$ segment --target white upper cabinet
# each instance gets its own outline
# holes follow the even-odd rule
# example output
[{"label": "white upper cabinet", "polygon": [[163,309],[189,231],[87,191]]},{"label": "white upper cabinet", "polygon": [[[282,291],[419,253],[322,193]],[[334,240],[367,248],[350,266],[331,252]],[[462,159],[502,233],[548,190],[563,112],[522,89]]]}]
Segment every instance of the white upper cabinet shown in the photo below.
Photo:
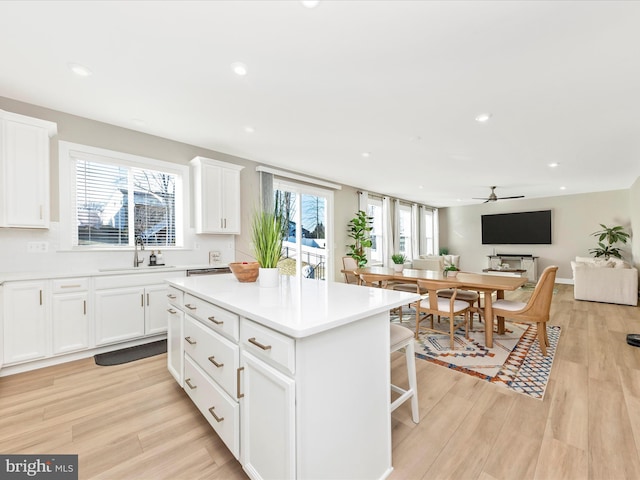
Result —
[{"label": "white upper cabinet", "polygon": [[195,157],[190,163],[192,168],[193,176],[194,210],[196,233],[235,234],[240,234],[240,171],[245,167],[202,157]]},{"label": "white upper cabinet", "polygon": [[50,195],[49,178],[49,138],[57,134],[57,127],[55,123],[12,113],[0,110],[0,227],[49,228],[49,199]]}]

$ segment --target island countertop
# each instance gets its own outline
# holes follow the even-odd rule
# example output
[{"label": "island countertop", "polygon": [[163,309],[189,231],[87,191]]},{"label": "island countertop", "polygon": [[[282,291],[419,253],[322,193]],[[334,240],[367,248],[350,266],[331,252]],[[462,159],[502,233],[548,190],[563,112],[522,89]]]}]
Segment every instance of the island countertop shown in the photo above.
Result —
[{"label": "island countertop", "polygon": [[224,308],[228,309],[293,338],[301,338],[316,334],[416,301],[420,298],[418,294],[309,279],[301,279],[289,276],[281,276],[279,287],[270,288],[260,287],[258,282],[241,283],[231,274],[174,278],[166,279],[169,284],[179,289]]}]

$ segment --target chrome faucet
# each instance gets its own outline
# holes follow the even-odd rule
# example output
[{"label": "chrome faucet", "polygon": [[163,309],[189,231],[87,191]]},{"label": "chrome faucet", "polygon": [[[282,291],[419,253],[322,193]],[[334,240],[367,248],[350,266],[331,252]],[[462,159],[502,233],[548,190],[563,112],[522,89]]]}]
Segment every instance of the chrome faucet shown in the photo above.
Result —
[{"label": "chrome faucet", "polygon": [[139,258],[138,251],[138,245],[140,245],[140,251],[144,251],[144,242],[141,236],[137,236],[135,240],[134,251],[135,249],[134,256],[134,267],[139,267],[140,264],[144,262],[144,257]]}]

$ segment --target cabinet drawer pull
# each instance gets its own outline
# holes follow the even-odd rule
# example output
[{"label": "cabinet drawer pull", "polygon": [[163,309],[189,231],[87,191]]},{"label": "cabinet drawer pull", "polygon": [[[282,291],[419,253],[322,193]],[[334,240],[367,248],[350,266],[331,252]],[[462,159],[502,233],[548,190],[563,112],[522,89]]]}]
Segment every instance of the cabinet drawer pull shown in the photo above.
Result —
[{"label": "cabinet drawer pull", "polygon": [[146,295],[146,303],[148,307],[150,304],[150,295],[148,292]]},{"label": "cabinet drawer pull", "polygon": [[175,310],[170,308],[166,310],[171,314],[175,314],[178,312]]},{"label": "cabinet drawer pull", "polygon": [[192,385],[191,383],[191,379],[189,378],[188,377],[185,381],[185,382],[189,387],[191,389],[196,389],[197,387],[196,385]]},{"label": "cabinet drawer pull", "polygon": [[192,341],[191,337],[187,336],[186,338],[185,336],[185,339],[189,344],[194,345],[198,342],[193,340]]},{"label": "cabinet drawer pull", "polygon": [[83,300],[83,314],[86,315],[87,313],[87,301],[85,300]]},{"label": "cabinet drawer pull", "polygon": [[214,412],[215,407],[212,407],[208,409],[208,410],[214,418],[218,423],[223,421],[224,419],[224,417],[218,417]]},{"label": "cabinet drawer pull", "polygon": [[240,380],[241,373],[244,369],[244,367],[240,367],[238,368],[237,369],[237,398],[239,399],[244,397],[244,394],[240,392],[241,382],[241,378]]},{"label": "cabinet drawer pull", "polygon": [[197,308],[197,307],[190,304],[185,304],[185,307],[191,310],[196,310]]},{"label": "cabinet drawer pull", "polygon": [[217,325],[221,325],[225,322],[217,320],[216,320],[214,316],[210,316],[212,317],[208,317],[208,321],[209,320],[215,324]]},{"label": "cabinet drawer pull", "polygon": [[144,294],[141,294],[141,307],[144,307]]},{"label": "cabinet drawer pull", "polygon": [[81,285],[79,284],[73,284],[69,285],[60,285],[60,288],[81,288]]},{"label": "cabinet drawer pull", "polygon": [[167,294],[167,297],[171,299],[175,299],[178,297],[175,295],[171,294]]},{"label": "cabinet drawer pull", "polygon": [[269,350],[272,348],[271,345],[264,345],[256,341],[255,337],[251,337],[253,338],[249,338],[248,341],[249,342],[255,345],[261,349],[264,350]]},{"label": "cabinet drawer pull", "polygon": [[224,365],[223,363],[219,363],[214,360],[215,357],[214,356],[210,356],[209,358],[208,356],[208,360],[218,368],[223,367]]}]

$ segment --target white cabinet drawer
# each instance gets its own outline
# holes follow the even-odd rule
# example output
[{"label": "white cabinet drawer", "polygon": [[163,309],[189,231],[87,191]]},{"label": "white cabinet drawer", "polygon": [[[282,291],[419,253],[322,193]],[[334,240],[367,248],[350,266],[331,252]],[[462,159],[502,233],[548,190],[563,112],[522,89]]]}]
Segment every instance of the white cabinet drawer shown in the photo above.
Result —
[{"label": "white cabinet drawer", "polygon": [[239,459],[239,404],[228,397],[194,362],[189,356],[185,354],[184,361],[184,389],[197,407],[236,458]]},{"label": "white cabinet drawer", "polygon": [[89,288],[89,278],[83,278],[57,279],[52,281],[52,293],[67,293],[83,291],[87,291]]},{"label": "white cabinet drawer", "polygon": [[241,322],[241,347],[275,366],[292,374],[295,373],[295,343],[294,339],[263,326],[247,319],[243,318]]},{"label": "white cabinet drawer", "polygon": [[214,330],[236,341],[239,339],[239,317],[238,315],[203,300],[190,294],[184,293],[184,309],[186,313],[202,321],[205,325],[209,326]]},{"label": "white cabinet drawer", "polygon": [[184,339],[183,343],[184,351],[189,354],[196,363],[232,397],[237,396],[237,373],[239,365],[239,347],[216,333],[188,315],[186,315],[184,326]]},{"label": "white cabinet drawer", "polygon": [[176,306],[182,307],[184,303],[183,299],[184,293],[180,290],[172,286],[168,286],[167,291],[167,296],[168,302]]}]

